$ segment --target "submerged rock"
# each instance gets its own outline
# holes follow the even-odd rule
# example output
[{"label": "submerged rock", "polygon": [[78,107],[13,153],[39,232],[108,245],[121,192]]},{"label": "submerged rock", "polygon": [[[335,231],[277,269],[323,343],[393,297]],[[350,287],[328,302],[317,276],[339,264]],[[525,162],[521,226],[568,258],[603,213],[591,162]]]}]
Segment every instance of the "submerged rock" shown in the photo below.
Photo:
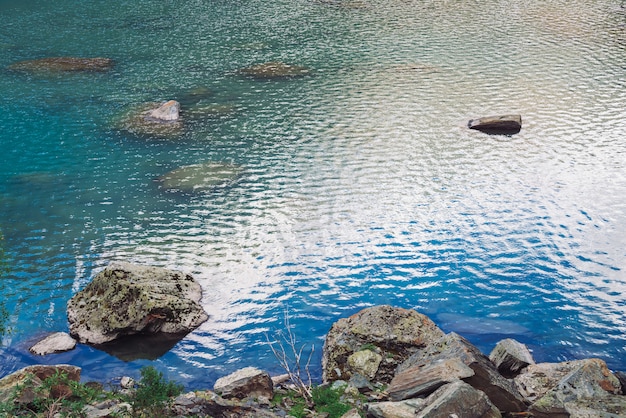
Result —
[{"label": "submerged rock", "polygon": [[265,63],[254,65],[240,70],[240,73],[249,76],[260,79],[272,79],[289,78],[306,76],[310,74],[310,69],[304,66],[292,65],[286,64],[282,62],[268,62]]},{"label": "submerged rock", "polygon": [[71,334],[81,342],[97,345],[106,343],[128,335],[143,333],[155,333],[176,334],[182,337],[208,319],[207,315],[199,304],[202,294],[200,286],[191,276],[180,272],[156,267],[143,266],[122,262],[113,262],[95,277],[83,290],[79,292],[68,302],[67,311]]},{"label": "submerged rock", "polygon": [[59,57],[44,58],[17,62],[7,67],[11,70],[38,73],[47,72],[51,73],[68,72],[101,72],[110,70],[114,66],[114,61],[109,58],[103,58],[99,57],[95,58]]},{"label": "submerged rock", "polygon": [[477,119],[473,119],[468,122],[468,128],[476,130],[489,134],[494,134],[511,135],[520,132],[522,125],[521,115],[504,115],[502,116],[494,116],[484,117]]},{"label": "submerged rock", "polygon": [[62,332],[58,332],[50,335],[45,338],[34,345],[29,350],[30,352],[37,355],[43,355],[68,351],[74,349],[76,345],[76,341],[69,334]]},{"label": "submerged rock", "polygon": [[204,163],[184,166],[171,171],[156,179],[162,189],[168,192],[197,193],[210,191],[220,187],[224,187],[230,185],[237,180],[243,171],[242,167],[237,165],[217,162],[206,162]]}]

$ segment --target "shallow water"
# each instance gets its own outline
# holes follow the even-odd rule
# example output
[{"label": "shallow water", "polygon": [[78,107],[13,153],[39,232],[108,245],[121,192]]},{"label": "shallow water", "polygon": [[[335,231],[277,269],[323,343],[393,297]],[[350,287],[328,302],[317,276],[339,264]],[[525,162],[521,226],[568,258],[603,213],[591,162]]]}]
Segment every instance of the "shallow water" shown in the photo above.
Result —
[{"label": "shallow water", "polygon": [[[334,321],[373,304],[389,304],[426,312],[446,331],[459,331],[487,353],[499,338],[514,337],[528,345],[539,362],[589,357],[603,357],[611,368],[625,370],[626,252],[626,76],[626,11],[621,1],[428,1],[249,1],[131,2],[92,3],[63,0],[52,6],[33,1],[0,1],[0,76],[1,109],[0,223],[11,268],[1,285],[13,332],[3,339],[0,375],[32,363],[71,363],[83,367],[83,378],[102,380],[133,374],[148,363],[190,388],[211,386],[215,379],[242,366],[255,365],[275,373],[281,372],[266,342],[284,327],[286,311],[299,344],[315,345],[314,376],[318,379],[323,338]],[[43,333],[67,330],[66,301],[111,260],[126,260],[178,269],[193,274],[205,290],[203,305],[212,318],[157,360],[123,361],[82,344],[72,352],[40,358],[28,354],[27,347]],[[179,98],[187,122],[177,139],[139,137],[116,129],[122,114],[143,103]],[[242,177],[232,185],[196,194],[165,193],[154,180],[176,167],[210,161],[243,166]],[[107,73],[46,75],[17,73],[6,68],[14,62],[49,56],[113,57],[115,68]],[[510,113],[522,114],[523,130],[512,137],[490,136],[465,128],[469,118]],[[242,68],[272,60],[311,67],[310,76],[284,80],[255,80],[236,73]]]}]

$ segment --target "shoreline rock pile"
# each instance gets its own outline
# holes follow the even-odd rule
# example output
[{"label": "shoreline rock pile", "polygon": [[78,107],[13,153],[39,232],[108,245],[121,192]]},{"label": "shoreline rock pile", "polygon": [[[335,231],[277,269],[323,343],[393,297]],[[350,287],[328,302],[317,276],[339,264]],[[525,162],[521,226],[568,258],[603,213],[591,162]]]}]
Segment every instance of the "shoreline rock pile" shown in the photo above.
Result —
[{"label": "shoreline rock pile", "polygon": [[[594,358],[553,363],[535,363],[529,350],[522,344],[512,339],[501,340],[487,357],[466,339],[453,332],[446,334],[426,316],[416,311],[388,306],[367,308],[348,318],[342,318],[333,325],[326,338],[323,354],[323,387],[336,388],[342,392],[342,401],[354,408],[341,418],[367,417],[372,418],[483,418],[516,417],[563,418],[567,417],[608,418],[626,416],[626,398],[622,384],[624,373],[611,372],[603,360]],[[277,392],[298,389],[284,376],[270,377],[268,373],[253,367],[246,367],[217,380],[213,389],[189,392],[172,399],[169,408],[173,416],[228,417],[288,417],[289,405],[271,400]],[[10,375],[0,380],[0,396],[11,388],[10,382],[23,381]],[[306,416],[323,418],[329,416],[310,410]]]}]

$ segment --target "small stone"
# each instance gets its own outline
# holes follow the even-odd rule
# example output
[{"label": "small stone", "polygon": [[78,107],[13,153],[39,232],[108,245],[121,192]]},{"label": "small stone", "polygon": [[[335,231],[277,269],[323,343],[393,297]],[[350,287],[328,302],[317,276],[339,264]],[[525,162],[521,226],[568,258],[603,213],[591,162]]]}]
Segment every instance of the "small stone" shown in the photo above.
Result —
[{"label": "small stone", "polygon": [[48,354],[69,351],[75,348],[76,342],[69,334],[62,332],[58,332],[48,336],[31,347],[29,351],[34,354],[43,356]]},{"label": "small stone", "polygon": [[378,371],[378,368],[382,360],[382,356],[371,350],[368,349],[364,350],[358,351],[349,356],[347,360],[350,368],[353,372],[364,376],[369,379],[373,379]]},{"label": "small stone", "polygon": [[135,380],[132,378],[127,376],[123,376],[120,380],[120,387],[123,389],[130,389],[134,388],[135,384]]}]

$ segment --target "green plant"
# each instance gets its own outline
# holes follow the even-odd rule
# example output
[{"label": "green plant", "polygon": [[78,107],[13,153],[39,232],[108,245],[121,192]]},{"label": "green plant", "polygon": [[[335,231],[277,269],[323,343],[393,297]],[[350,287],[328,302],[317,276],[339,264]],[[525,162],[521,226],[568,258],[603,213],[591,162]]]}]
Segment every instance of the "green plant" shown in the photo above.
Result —
[{"label": "green plant", "polygon": [[171,398],[181,394],[183,390],[183,386],[170,381],[164,378],[163,374],[151,366],[140,369],[141,379],[135,392],[133,397],[130,399],[135,415],[140,416],[152,417],[167,416],[164,410]]},{"label": "green plant", "polygon": [[351,406],[341,401],[342,396],[344,392],[344,388],[334,388],[330,386],[318,386],[312,389],[312,399],[315,406],[315,410],[318,412],[323,412],[327,413],[329,418],[338,418],[353,408]]}]

